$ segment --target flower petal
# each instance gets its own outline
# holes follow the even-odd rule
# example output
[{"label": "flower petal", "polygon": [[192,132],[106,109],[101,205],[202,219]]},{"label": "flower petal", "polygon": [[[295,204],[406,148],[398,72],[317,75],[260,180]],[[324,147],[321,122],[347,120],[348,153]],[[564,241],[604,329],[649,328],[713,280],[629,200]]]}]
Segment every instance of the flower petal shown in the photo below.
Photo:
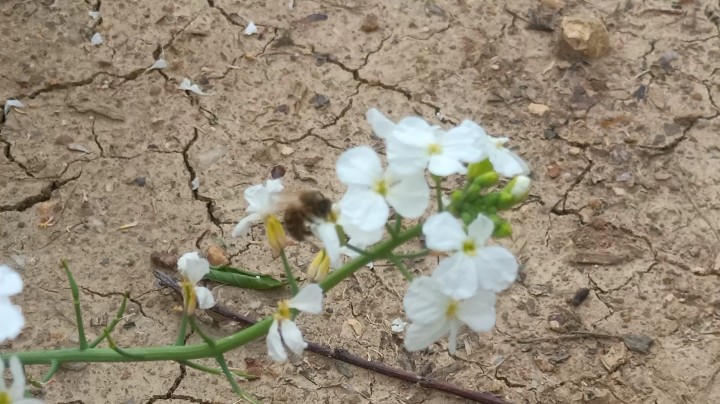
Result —
[{"label": "flower petal", "polygon": [[11,373],[13,377],[13,383],[9,390],[10,398],[10,402],[15,402],[24,398],[25,386],[25,376],[23,368],[21,362],[16,356],[12,356],[9,361],[9,366]]},{"label": "flower petal", "polygon": [[434,138],[427,139],[425,144],[406,134],[396,131],[386,139],[387,147],[387,156],[389,167],[401,175],[408,175],[423,171],[427,166],[429,159],[428,147],[434,142]]},{"label": "flower petal", "polygon": [[411,352],[422,350],[429,347],[432,344],[447,335],[449,331],[449,323],[447,319],[441,319],[438,321],[427,324],[412,323],[406,327],[405,344],[405,349]]},{"label": "flower petal", "polygon": [[350,188],[343,197],[340,202],[343,219],[355,225],[360,229],[364,231],[375,231],[382,228],[387,221],[389,214],[389,207],[382,196],[368,189]]},{"label": "flower petal", "polygon": [[293,352],[298,355],[302,355],[304,349],[306,349],[308,344],[303,339],[302,333],[295,323],[291,320],[283,320],[281,324],[281,331],[283,340],[286,346]]},{"label": "flower petal", "polygon": [[327,254],[333,266],[337,265],[339,262],[341,254],[341,245],[335,223],[329,222],[323,222],[313,227],[313,231],[321,241]]},{"label": "flower petal", "polygon": [[441,260],[437,269],[433,272],[432,277],[438,284],[441,291],[446,295],[458,300],[465,299],[473,295],[477,291],[479,283],[478,278],[478,272],[472,259],[461,253],[457,253],[452,256]]},{"label": "flower petal", "polygon": [[426,220],[422,228],[425,239],[426,246],[431,250],[447,252],[448,251],[459,251],[463,249],[463,244],[468,237],[459,221],[450,212],[442,212],[432,216]]},{"label": "flower petal", "polygon": [[514,282],[517,276],[518,268],[518,262],[511,252],[504,248],[499,246],[490,246],[478,250],[474,260],[478,275],[478,282],[481,289],[497,292],[501,292]]},{"label": "flower petal", "polygon": [[519,175],[528,175],[530,172],[528,165],[518,156],[513,152],[503,147],[492,147],[488,149],[488,155],[495,171],[504,176],[510,178]]},{"label": "flower petal", "polygon": [[375,151],[368,146],[358,146],[350,149],[342,153],[337,162],[336,167],[337,174],[340,181],[349,186],[357,186],[372,187],[377,179],[381,179],[383,172],[380,159]]},{"label": "flower petal", "polygon": [[322,312],[322,307],[323,289],[317,284],[313,283],[305,286],[289,301],[289,306],[304,312],[314,314],[318,314]]},{"label": "flower petal", "polygon": [[231,233],[232,237],[239,237],[247,235],[252,224],[253,224],[262,220],[262,215],[258,213],[251,213],[240,220]]},{"label": "flower petal", "polygon": [[210,290],[205,287],[197,286],[194,288],[199,308],[204,310],[215,306],[216,302]]},{"label": "flower petal", "polygon": [[441,292],[436,281],[429,277],[423,276],[414,279],[410,284],[403,301],[403,305],[406,315],[411,322],[419,324],[430,324],[440,322],[446,317],[446,312],[451,299]]},{"label": "flower petal", "polygon": [[491,236],[494,230],[495,226],[490,218],[482,214],[478,214],[478,215],[468,227],[468,234],[475,242],[476,248],[480,248],[484,246],[486,242]]},{"label": "flower petal", "polygon": [[18,273],[14,271],[10,266],[0,265],[0,297],[8,297],[12,296],[21,292],[23,287],[23,283],[22,279]]},{"label": "flower petal", "polygon": [[197,252],[190,252],[182,255],[178,261],[177,266],[180,271],[188,280],[194,284],[201,280],[210,270],[210,265],[207,259],[200,257]]},{"label": "flower petal", "polygon": [[428,171],[433,174],[439,176],[448,176],[454,174],[467,174],[467,168],[456,158],[445,153],[438,155],[434,155],[429,158]]},{"label": "flower petal", "polygon": [[340,224],[343,228],[343,230],[349,238],[347,243],[359,248],[364,249],[380,241],[383,235],[383,228],[381,227],[377,229],[368,231],[363,230],[353,223],[344,220],[344,216],[341,216],[340,220]]},{"label": "flower petal", "polygon": [[283,362],[288,359],[285,350],[279,330],[279,325],[277,320],[274,320],[271,325],[267,334],[266,339],[268,354],[272,360],[279,362]]},{"label": "flower petal", "polygon": [[2,327],[0,327],[0,344],[7,340],[14,340],[20,333],[24,325],[25,321],[20,307],[12,304],[8,300],[0,301],[0,318],[2,318]]},{"label": "flower petal", "polygon": [[392,133],[396,125],[390,120],[384,116],[381,112],[374,108],[372,108],[367,111],[366,116],[367,121],[371,126],[376,136],[382,139],[384,139]]},{"label": "flower petal", "polygon": [[244,191],[244,197],[248,204],[247,212],[252,213],[257,212],[266,214],[274,212],[277,196],[284,188],[280,179],[271,179],[262,184],[251,186]]},{"label": "flower petal", "polygon": [[386,180],[390,185],[386,198],[388,202],[401,216],[412,219],[422,216],[425,212],[429,204],[430,190],[423,172],[408,176],[397,177],[391,170],[386,176]]},{"label": "flower petal", "polygon": [[468,163],[472,163],[480,161],[486,157],[486,153],[478,144],[481,134],[485,132],[480,128],[481,133],[475,128],[461,125],[451,129],[445,133],[438,135],[438,139],[442,149],[443,153],[455,159]]},{"label": "flower petal", "polygon": [[461,301],[458,305],[457,317],[463,322],[467,324],[472,330],[478,332],[491,330],[495,324],[496,318],[495,310],[496,296],[494,292],[482,290],[479,290],[475,295],[465,300]]}]

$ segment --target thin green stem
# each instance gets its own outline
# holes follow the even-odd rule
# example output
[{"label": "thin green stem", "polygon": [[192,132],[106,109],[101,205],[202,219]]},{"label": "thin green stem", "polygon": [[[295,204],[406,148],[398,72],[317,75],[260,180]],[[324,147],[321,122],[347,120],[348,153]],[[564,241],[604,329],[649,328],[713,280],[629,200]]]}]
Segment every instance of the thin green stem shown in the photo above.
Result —
[{"label": "thin green stem", "polygon": [[227,364],[222,354],[216,357],[216,361],[217,361],[221,368],[223,373],[226,377],[230,383],[235,394],[242,398],[248,402],[254,404],[261,404],[255,400],[241,389],[227,365]]},{"label": "thin green stem", "polygon": [[59,370],[60,366],[60,362],[56,360],[55,360],[50,363],[50,367],[48,371],[44,376],[41,382],[43,384],[47,383],[51,380],[55,373]]},{"label": "thin green stem", "polygon": [[177,337],[175,343],[175,345],[181,346],[185,345],[185,341],[187,330],[187,326],[189,317],[188,312],[187,300],[183,295],[184,307],[181,322]]},{"label": "thin green stem", "polygon": [[414,277],[413,276],[403,263],[402,260],[395,255],[391,253],[387,254],[387,259],[394,264],[394,265],[402,274],[408,281],[412,281]]},{"label": "thin green stem", "polygon": [[121,355],[128,358],[138,361],[144,360],[144,355],[141,353],[137,354],[135,353],[131,353],[117,346],[117,345],[107,332],[105,335],[105,339],[107,339],[109,347],[116,352]]},{"label": "thin green stem", "polygon": [[434,175],[432,175],[432,177],[435,183],[435,187],[438,212],[442,212],[444,210],[442,196],[442,177]]},{"label": "thin green stem", "polygon": [[[190,361],[176,361],[180,364],[206,373],[217,375],[224,375],[222,369],[218,368],[211,367],[203,365]],[[237,369],[230,368],[230,372],[236,376],[249,380],[253,380],[258,378],[258,376],[249,373],[243,372]]]},{"label": "thin green stem", "polygon": [[288,280],[289,285],[290,285],[293,296],[296,295],[299,289],[297,282],[292,272],[292,269],[288,261],[285,251],[285,249],[281,249],[280,254],[283,264],[286,276]]},{"label": "thin green stem", "polygon": [[127,301],[130,295],[124,294],[122,302],[115,317],[110,324],[107,325],[103,331],[103,334],[97,337],[96,339],[89,343],[89,348],[94,348],[101,343],[105,339],[105,335],[109,335],[113,331],[117,325],[122,319],[123,314],[126,309]]},{"label": "thin green stem", "polygon": [[191,326],[194,331],[198,333],[203,340],[211,347],[215,347],[216,345],[215,340],[213,339],[204,332],[196,323],[194,318],[190,317],[189,320]]},{"label": "thin green stem", "polygon": [[371,253],[367,251],[349,244],[346,244],[346,247],[351,250],[361,255],[371,255]]},{"label": "thin green stem", "polygon": [[76,282],[68,266],[67,261],[62,260],[62,265],[68,278],[70,284],[76,318],[80,350],[84,350],[88,348],[88,343],[85,334],[82,313],[79,298],[79,290]]},{"label": "thin green stem", "polygon": [[403,259],[412,259],[421,258],[426,256],[430,253],[430,249],[423,249],[423,250],[411,252],[397,254],[393,254],[398,258]]},{"label": "thin green stem", "polygon": [[402,228],[402,216],[397,213],[395,215],[394,231],[396,235],[399,234]]}]

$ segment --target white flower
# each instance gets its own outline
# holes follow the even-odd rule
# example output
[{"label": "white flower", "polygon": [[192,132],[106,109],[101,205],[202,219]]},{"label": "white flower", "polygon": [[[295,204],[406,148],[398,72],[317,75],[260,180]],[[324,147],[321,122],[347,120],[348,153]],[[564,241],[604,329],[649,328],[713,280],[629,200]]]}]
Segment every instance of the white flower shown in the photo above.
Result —
[{"label": "white flower", "polygon": [[468,171],[463,163],[472,163],[482,160],[485,156],[483,151],[478,144],[478,132],[470,128],[461,126],[452,129],[446,132],[435,126],[431,126],[423,119],[416,117],[405,118],[395,125],[374,108],[365,115],[376,134],[387,141],[387,154],[389,165],[398,173],[404,175],[423,170],[427,167],[431,173],[440,176],[445,176],[453,174],[464,174]]},{"label": "white flower", "polygon": [[478,289],[500,292],[509,286],[517,278],[518,264],[511,252],[500,246],[485,246],[486,241],[491,237],[494,229],[494,224],[489,218],[481,214],[469,225],[466,233],[461,223],[448,212],[443,212],[430,217],[423,225],[423,230],[428,248],[436,251],[455,252],[451,257],[441,260],[432,277],[438,280],[440,286],[444,293],[458,299],[465,299],[475,294]]},{"label": "white flower", "polygon": [[246,189],[244,193],[244,196],[248,204],[246,211],[247,215],[239,221],[232,232],[232,237],[237,237],[247,235],[250,227],[253,223],[262,221],[268,216],[274,213],[277,209],[278,198],[280,193],[284,188],[280,179],[274,179],[272,180],[267,180],[265,184],[255,185]]},{"label": "white flower", "polygon": [[509,141],[509,138],[503,137],[493,137],[488,135],[482,127],[471,121],[465,120],[458,126],[477,133],[477,146],[484,150],[495,171],[506,177],[514,177],[521,174],[527,175],[531,172],[528,166],[518,155],[503,146]]},{"label": "white flower", "polygon": [[92,36],[91,41],[91,43],[93,46],[97,46],[103,43],[103,38],[101,34],[100,33],[96,33]]},{"label": "white flower", "polygon": [[197,298],[198,306],[202,309],[208,309],[215,306],[215,301],[210,290],[205,287],[195,285],[210,271],[210,265],[207,259],[200,257],[197,252],[190,252],[182,255],[178,261],[177,266],[183,277],[183,282],[184,286],[188,287],[192,286],[194,290],[194,294]]},{"label": "white flower", "polygon": [[524,199],[528,195],[531,183],[530,178],[524,175],[519,175],[513,179],[510,190],[510,192],[515,200],[520,201]]},{"label": "white flower", "polygon": [[22,278],[11,268],[4,265],[0,265],[0,320],[0,344],[7,340],[15,339],[20,333],[25,321],[20,307],[11,303],[10,298],[22,291],[23,285]]},{"label": "white flower", "polygon": [[14,383],[8,388],[5,384],[4,374],[5,368],[4,361],[0,359],[0,403],[15,404],[43,404],[42,400],[31,398],[25,398],[25,377],[21,363],[17,357],[13,356],[9,361],[10,369]]},{"label": "white flower", "polygon": [[207,93],[202,91],[198,85],[197,84],[193,84],[188,78],[183,78],[178,88],[185,91],[190,91],[200,95],[210,95]]},{"label": "white flower", "polygon": [[19,100],[13,99],[7,99],[4,105],[4,116],[7,116],[10,111],[13,107],[16,108],[22,108],[25,106]]},{"label": "white flower", "polygon": [[321,313],[323,292],[320,286],[313,283],[302,288],[292,299],[279,302],[279,306],[278,310],[274,315],[274,320],[270,327],[266,340],[269,355],[273,360],[281,362],[287,360],[286,346],[293,352],[298,355],[302,354],[307,345],[300,330],[292,319],[292,314],[291,309],[296,309],[302,312],[317,314]]},{"label": "white flower", "polygon": [[456,351],[458,330],[463,324],[467,324],[471,329],[477,332],[490,330],[495,325],[495,293],[488,291],[480,290],[463,300],[458,300],[443,292],[441,286],[436,279],[423,276],[412,281],[403,301],[403,305],[407,316],[411,323],[406,329],[405,344],[407,351],[415,351],[424,349],[445,336],[449,334],[448,350],[452,354]]},{"label": "white flower", "polygon": [[256,25],[251,21],[250,20],[244,31],[244,35],[249,36],[257,33],[258,31]]},{"label": "white flower", "polygon": [[376,243],[382,239],[383,231],[382,227],[378,229],[370,231],[365,231],[347,220],[345,215],[341,215],[340,204],[333,204],[332,211],[326,220],[316,222],[312,227],[312,231],[321,241],[330,260],[331,267],[336,269],[341,263],[340,259],[342,254],[348,255],[349,257],[353,258],[359,255],[357,252],[345,246],[341,246],[341,242],[337,230],[337,226],[341,227],[346,236],[348,236],[347,244],[351,245],[359,249],[365,249],[369,246]]},{"label": "white flower", "polygon": [[389,204],[401,215],[408,218],[418,218],[423,214],[429,203],[429,197],[430,191],[423,172],[418,172],[408,175],[399,175],[391,168],[383,172],[380,159],[373,149],[367,146],[360,146],[345,151],[340,157],[336,166],[337,175],[349,188],[340,202],[340,206],[344,220],[357,226],[361,231],[375,231],[383,227],[389,216]]}]

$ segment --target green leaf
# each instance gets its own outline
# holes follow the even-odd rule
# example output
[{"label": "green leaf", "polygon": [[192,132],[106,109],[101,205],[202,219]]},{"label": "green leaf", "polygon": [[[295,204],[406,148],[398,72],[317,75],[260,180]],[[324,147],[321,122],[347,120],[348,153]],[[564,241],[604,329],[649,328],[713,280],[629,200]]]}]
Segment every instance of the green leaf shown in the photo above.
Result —
[{"label": "green leaf", "polygon": [[224,266],[212,267],[210,271],[205,277],[210,280],[220,283],[247,289],[270,289],[279,287],[284,285],[284,283],[267,275],[251,272],[225,265]]}]

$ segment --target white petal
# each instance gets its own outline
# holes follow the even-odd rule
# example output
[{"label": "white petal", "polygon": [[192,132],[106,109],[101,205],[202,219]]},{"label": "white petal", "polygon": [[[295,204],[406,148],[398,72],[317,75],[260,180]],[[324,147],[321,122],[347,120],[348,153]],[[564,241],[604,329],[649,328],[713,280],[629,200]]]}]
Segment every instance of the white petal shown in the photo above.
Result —
[{"label": "white petal", "polygon": [[101,12],[99,11],[89,11],[88,14],[93,20],[98,20],[101,16]]},{"label": "white petal", "polygon": [[366,114],[366,118],[368,122],[371,126],[376,136],[382,139],[386,139],[393,131],[396,125],[390,120],[384,116],[381,112],[374,108],[370,108]]},{"label": "white petal", "polygon": [[447,319],[443,318],[436,322],[425,324],[412,323],[406,328],[405,343],[405,349],[411,352],[425,349],[448,334],[449,330],[449,323]]},{"label": "white petal", "polygon": [[304,340],[302,334],[300,330],[295,323],[291,320],[283,320],[281,324],[280,329],[284,343],[291,351],[298,355],[301,355],[308,344]]},{"label": "white petal", "polygon": [[449,327],[448,346],[448,350],[450,354],[454,354],[456,352],[457,344],[457,337],[460,325],[461,325],[457,319],[453,319],[449,321]]},{"label": "white petal", "polygon": [[248,204],[247,212],[251,213],[256,212],[267,214],[272,212],[275,208],[279,193],[284,189],[280,179],[269,180],[264,184],[255,185],[248,188],[244,191],[244,197]]},{"label": "white petal", "polygon": [[406,326],[407,326],[407,322],[400,318],[397,318],[392,321],[391,326],[391,331],[394,333],[400,333],[404,331]]},{"label": "white petal", "polygon": [[216,303],[214,298],[211,292],[208,288],[196,286],[194,289],[196,294],[198,305],[200,309],[208,309],[214,307]]},{"label": "white petal", "polygon": [[166,60],[162,58],[157,59],[154,63],[148,70],[159,70],[167,68],[168,65]]},{"label": "white petal", "polygon": [[525,197],[528,193],[530,188],[531,182],[530,178],[524,175],[520,175],[515,177],[513,186],[510,191],[515,199],[519,200]]},{"label": "white petal", "polygon": [[423,172],[418,173],[410,176],[397,177],[393,178],[395,176],[391,171],[386,177],[386,181],[391,184],[388,191],[386,198],[389,204],[403,217],[413,219],[422,216],[425,212],[429,204],[430,196],[430,190]]},{"label": "white petal", "polygon": [[381,165],[380,159],[375,151],[368,146],[358,146],[350,149],[342,153],[337,162],[336,167],[338,178],[345,184],[351,186],[358,186],[373,187],[376,181],[382,178],[383,171]]},{"label": "white petal", "polygon": [[271,325],[267,334],[266,339],[268,354],[272,360],[279,362],[283,362],[287,360],[287,355],[280,334],[278,321],[274,320]]},{"label": "white petal", "polygon": [[461,321],[465,323],[473,330],[478,332],[491,330],[495,323],[496,318],[495,311],[496,296],[494,292],[480,290],[473,296],[460,302],[458,306],[457,316]]},{"label": "white petal", "polygon": [[[7,388],[5,382],[4,374],[5,368],[4,360],[0,360],[0,391],[7,391]],[[3,341],[0,337],[0,343],[4,342]]]},{"label": "white petal", "polygon": [[234,228],[231,234],[232,237],[238,237],[247,235],[250,228],[252,224],[258,222],[262,220],[262,215],[258,213],[252,213],[242,218]]},{"label": "white petal", "polygon": [[424,133],[434,133],[437,128],[432,126],[422,118],[415,116],[411,116],[402,119],[397,124],[402,130],[408,132],[411,136],[413,132],[417,134]]},{"label": "white petal", "polygon": [[473,261],[467,256],[461,253],[457,253],[452,256],[441,260],[437,269],[433,272],[432,277],[438,284],[441,291],[446,295],[458,300],[464,299],[474,295],[477,290],[479,285],[478,272]]},{"label": "white petal", "polygon": [[195,191],[196,190],[199,188],[200,184],[200,179],[197,177],[195,177],[191,182],[191,190]]},{"label": "white petal", "polygon": [[458,159],[446,154],[442,154],[438,155],[434,155],[429,158],[428,171],[433,174],[439,176],[448,176],[454,174],[467,174],[467,169],[464,164],[459,161]]},{"label": "white petal", "polygon": [[21,292],[23,288],[23,283],[22,279],[18,273],[8,266],[0,265],[0,297],[8,297],[12,296]]},{"label": "white petal", "polygon": [[20,307],[12,304],[6,298],[4,301],[0,300],[0,318],[2,318],[2,325],[0,328],[0,344],[7,340],[14,340],[19,335],[21,330],[24,325],[25,321]]},{"label": "white petal", "polygon": [[339,262],[341,253],[341,243],[337,232],[335,223],[329,222],[323,222],[313,227],[314,232],[321,241],[330,260],[332,266],[336,266]]},{"label": "white petal", "polygon": [[243,32],[245,34],[243,35],[249,36],[257,33],[259,31],[254,23],[255,22],[250,21]]},{"label": "white petal", "polygon": [[431,278],[426,276],[422,276],[414,279],[410,284],[403,301],[403,305],[406,315],[411,322],[419,324],[430,324],[442,321],[446,316],[446,312],[451,300],[450,298],[441,292],[436,281]]},{"label": "white petal", "polygon": [[97,46],[103,43],[103,38],[101,34],[100,33],[96,33],[92,36],[91,40],[91,44],[95,46]]},{"label": "white petal", "polygon": [[179,86],[180,89],[186,91],[190,91],[200,95],[208,95],[208,94],[202,91],[197,84],[193,84],[188,78],[183,78]]},{"label": "white petal", "polygon": [[10,358],[9,365],[10,370],[13,377],[13,383],[9,390],[10,398],[10,402],[14,403],[17,400],[23,399],[25,390],[25,376],[22,365],[18,358],[14,356]]},{"label": "white petal", "polygon": [[198,252],[190,252],[182,255],[178,261],[177,265],[180,272],[189,279],[188,280],[194,284],[201,280],[208,272],[209,274],[210,266],[208,260],[199,256]]},{"label": "white petal", "polygon": [[518,262],[511,252],[504,248],[499,246],[490,246],[478,250],[474,260],[478,273],[478,282],[481,289],[497,292],[501,292],[514,282],[517,276],[518,268]]},{"label": "white petal", "polygon": [[468,234],[475,242],[476,247],[480,248],[485,245],[486,241],[490,238],[494,230],[495,226],[491,219],[486,216],[482,214],[479,214],[468,227]]},{"label": "white petal", "polygon": [[340,202],[341,209],[344,220],[354,224],[363,231],[375,231],[382,228],[387,221],[389,214],[389,207],[382,196],[372,191],[366,189],[350,188],[343,197]]},{"label": "white petal", "polygon": [[501,175],[510,178],[519,175],[529,175],[530,170],[526,163],[518,156],[513,152],[503,147],[497,148],[488,148],[488,155],[490,160],[493,165],[493,169]]},{"label": "white petal", "polygon": [[422,133],[416,139],[412,134],[408,134],[396,129],[391,135],[386,138],[387,148],[387,157],[389,166],[396,172],[402,175],[408,175],[423,171],[426,167],[429,160],[428,147],[435,141],[434,137],[430,132]]},{"label": "white petal", "polygon": [[4,115],[7,116],[11,109],[12,108],[23,108],[24,106],[19,100],[11,99],[7,99],[4,105]]},{"label": "white petal", "polygon": [[442,212],[427,219],[422,228],[425,239],[426,246],[431,250],[447,252],[448,251],[461,251],[464,243],[468,237],[458,219],[448,212]]},{"label": "white petal", "polygon": [[485,158],[485,152],[477,143],[481,135],[475,128],[461,125],[452,129],[446,133],[438,135],[439,142],[442,147],[443,153],[466,163],[472,163],[480,161]]},{"label": "white petal", "polygon": [[322,306],[323,290],[318,284],[312,283],[303,287],[289,302],[289,306],[303,312],[314,314],[318,314],[322,312]]},{"label": "white petal", "polygon": [[347,243],[359,248],[364,249],[380,241],[383,235],[383,228],[381,227],[377,229],[369,231],[362,230],[361,228],[354,224],[345,220],[344,221],[341,215],[340,223],[345,233],[349,238]]}]

